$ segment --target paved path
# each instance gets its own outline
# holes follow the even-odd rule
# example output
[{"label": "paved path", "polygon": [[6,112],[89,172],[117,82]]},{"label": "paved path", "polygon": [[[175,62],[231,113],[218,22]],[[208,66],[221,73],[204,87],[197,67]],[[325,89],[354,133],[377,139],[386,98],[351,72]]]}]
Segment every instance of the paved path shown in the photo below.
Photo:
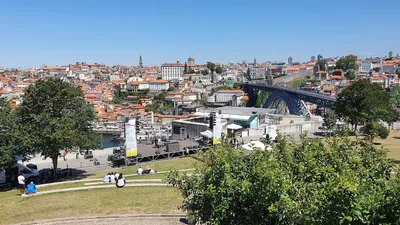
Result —
[{"label": "paved path", "polygon": [[[111,185],[106,185],[88,186],[72,188],[59,189],[46,191],[38,191],[36,194],[32,194],[28,195],[24,194],[21,196],[24,198],[36,196],[40,195],[44,195],[48,194],[57,193],[68,192],[85,190],[94,189],[116,188],[117,188],[115,184],[109,184]],[[168,184],[158,183],[142,183],[138,184],[126,184],[124,188],[131,187],[172,187],[172,186]]]},{"label": "paved path", "polygon": [[25,223],[21,223],[20,225],[25,225],[29,224],[34,225],[92,225],[112,225],[116,224],[121,225],[181,225],[186,224],[185,214],[173,214],[171,215],[115,215],[95,217],[90,217],[68,218],[63,218],[51,220],[41,221]]}]

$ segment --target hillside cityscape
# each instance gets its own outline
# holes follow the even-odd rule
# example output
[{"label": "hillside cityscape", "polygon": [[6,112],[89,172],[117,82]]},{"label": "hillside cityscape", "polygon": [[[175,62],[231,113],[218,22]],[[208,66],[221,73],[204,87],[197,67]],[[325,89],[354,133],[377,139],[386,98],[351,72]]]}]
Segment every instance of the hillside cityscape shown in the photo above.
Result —
[{"label": "hillside cityscape", "polygon": [[334,2],[292,1],[279,2],[253,1],[117,1],[42,1],[33,3],[23,1],[2,3],[0,9],[0,25],[3,34],[0,40],[0,224],[88,225],[92,224],[153,225],[273,225],[400,224],[400,52],[396,23],[400,1],[388,0],[380,3],[338,0]]}]

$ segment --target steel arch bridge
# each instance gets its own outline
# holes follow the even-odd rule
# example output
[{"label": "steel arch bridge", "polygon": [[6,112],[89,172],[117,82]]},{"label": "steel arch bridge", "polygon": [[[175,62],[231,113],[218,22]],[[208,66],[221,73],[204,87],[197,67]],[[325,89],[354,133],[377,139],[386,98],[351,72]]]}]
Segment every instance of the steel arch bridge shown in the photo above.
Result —
[{"label": "steel arch bridge", "polygon": [[276,108],[280,102],[284,102],[289,110],[290,114],[295,115],[309,115],[310,113],[304,102],[310,102],[315,104],[321,107],[327,108],[331,108],[336,100],[335,97],[328,96],[312,92],[296,89],[289,88],[257,83],[258,84],[246,83],[242,87],[245,92],[248,93],[249,97],[248,106],[250,107],[254,107],[257,98],[257,94],[259,91],[271,93],[263,104],[263,108]]}]

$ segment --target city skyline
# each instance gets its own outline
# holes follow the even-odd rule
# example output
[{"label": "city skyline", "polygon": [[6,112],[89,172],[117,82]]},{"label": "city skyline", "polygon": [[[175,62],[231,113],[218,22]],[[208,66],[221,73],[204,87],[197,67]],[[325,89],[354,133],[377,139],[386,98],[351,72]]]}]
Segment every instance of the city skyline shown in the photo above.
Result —
[{"label": "city skyline", "polygon": [[[62,2],[42,1],[32,4],[27,1],[2,3],[0,10],[0,25],[3,34],[0,38],[0,65],[10,68],[15,67],[38,67],[43,64],[52,65],[63,65],[79,61],[103,63],[109,65],[139,65],[139,55],[143,56],[143,65],[159,65],[166,62],[186,61],[189,56],[194,57],[199,64],[208,61],[227,63],[245,61],[250,62],[256,57],[258,62],[273,61],[286,61],[290,55],[294,62],[309,61],[311,57],[320,54],[325,57],[332,57],[353,54],[363,57],[385,56],[391,50],[395,55],[400,52],[398,37],[400,32],[396,30],[396,10],[400,5],[398,1],[390,0],[382,4],[366,4],[371,1],[355,1],[349,2],[341,0],[327,3],[315,1],[300,2],[292,1],[273,3],[258,1],[245,2],[233,1],[223,1],[213,2],[208,0],[200,2],[175,1],[166,3],[159,3],[155,1],[122,1],[117,4],[111,4],[104,1],[76,1]],[[381,15],[380,19],[375,16],[370,15]]]}]

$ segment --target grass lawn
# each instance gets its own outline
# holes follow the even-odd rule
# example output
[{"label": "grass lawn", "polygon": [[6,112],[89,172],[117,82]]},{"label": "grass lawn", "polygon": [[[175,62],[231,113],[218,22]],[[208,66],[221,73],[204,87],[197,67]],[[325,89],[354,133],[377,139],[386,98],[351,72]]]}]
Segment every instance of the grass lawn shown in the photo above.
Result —
[{"label": "grass lawn", "polygon": [[[182,213],[177,209],[182,200],[177,190],[171,187],[127,187],[120,189],[103,189],[79,191],[36,196],[22,199],[19,195],[19,191],[15,190],[0,192],[0,224],[8,224],[47,219],[66,217],[72,217],[96,215],[125,214]],[[148,166],[158,171],[176,170],[183,169],[194,168],[198,161],[191,158],[176,159],[140,164],[144,168]],[[83,182],[60,184],[40,188],[38,191],[43,191],[85,186],[82,184],[90,182],[81,181]],[[126,179],[160,179],[164,178],[166,174],[154,174],[130,177]],[[124,174],[134,174],[140,165],[118,170]],[[87,178],[102,178],[105,172],[99,172]],[[192,170],[187,173],[193,173]]]},{"label": "grass lawn", "polygon": [[391,132],[388,138],[384,139],[374,139],[374,143],[380,144],[380,145],[389,150],[388,156],[397,160],[400,160],[400,131],[396,130],[397,131],[391,131]]},{"label": "grass lawn", "polygon": [[0,219],[0,224],[9,224],[30,221],[66,217],[73,217],[95,215],[126,214],[178,213],[182,213],[178,209],[182,199],[176,189],[171,187],[142,187],[128,188],[118,189],[111,189],[91,190],[52,194],[21,199],[18,195],[18,191],[16,190],[0,193]]}]

